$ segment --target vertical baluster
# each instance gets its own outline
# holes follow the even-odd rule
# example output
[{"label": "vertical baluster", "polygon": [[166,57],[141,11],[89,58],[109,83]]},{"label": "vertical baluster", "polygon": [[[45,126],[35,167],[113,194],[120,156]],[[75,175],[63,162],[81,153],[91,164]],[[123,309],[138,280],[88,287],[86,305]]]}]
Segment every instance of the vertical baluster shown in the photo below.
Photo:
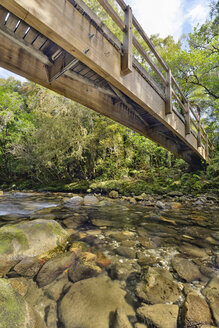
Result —
[{"label": "vertical baluster", "polygon": [[205,133],[205,154],[207,161],[209,157],[209,146],[207,133]]},{"label": "vertical baluster", "polygon": [[197,121],[198,125],[197,138],[197,147],[201,147],[201,126],[200,111],[200,107],[199,109],[198,105],[196,105],[198,116],[198,123]]},{"label": "vertical baluster", "polygon": [[125,19],[125,29],[123,32],[123,53],[121,63],[121,68],[122,74],[126,75],[127,74],[131,72],[132,72],[132,63],[133,59],[132,50],[132,11],[130,6],[127,6],[125,12],[124,11]]},{"label": "vertical baluster", "polygon": [[185,105],[186,112],[185,119],[185,134],[187,135],[191,133],[190,128],[190,105],[188,101],[187,101]]},{"label": "vertical baluster", "polygon": [[165,93],[166,93],[166,97],[165,112],[166,115],[172,113],[172,85],[171,70],[169,69],[166,75],[167,83]]}]

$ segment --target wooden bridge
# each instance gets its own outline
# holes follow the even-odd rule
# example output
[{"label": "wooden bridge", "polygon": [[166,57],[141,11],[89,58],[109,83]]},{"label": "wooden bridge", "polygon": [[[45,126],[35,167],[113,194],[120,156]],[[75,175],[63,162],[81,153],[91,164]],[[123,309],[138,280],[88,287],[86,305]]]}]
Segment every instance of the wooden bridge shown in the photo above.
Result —
[{"label": "wooden bridge", "polygon": [[112,8],[107,0],[98,0],[101,10],[108,14],[119,30],[117,36],[123,39],[117,38],[93,11],[81,0],[0,0],[0,66],[5,68],[84,105],[134,130],[161,145],[194,166],[198,166],[209,160],[211,145],[206,133],[200,122],[200,113],[197,106],[190,104],[172,75],[170,70],[158,53],[142,28],[134,16],[130,7],[122,0],[116,0],[116,7]]}]

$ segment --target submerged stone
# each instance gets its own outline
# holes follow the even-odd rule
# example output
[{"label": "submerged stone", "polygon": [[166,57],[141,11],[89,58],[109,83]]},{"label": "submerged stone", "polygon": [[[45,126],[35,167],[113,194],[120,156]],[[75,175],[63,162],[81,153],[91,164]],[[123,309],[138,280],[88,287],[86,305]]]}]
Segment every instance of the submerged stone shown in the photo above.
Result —
[{"label": "submerged stone", "polygon": [[113,281],[104,275],[100,275],[100,276],[80,281],[73,284],[60,302],[59,311],[59,319],[65,328],[77,328],[81,327],[86,328],[95,328],[93,327],[104,328],[109,327],[114,315],[114,313],[118,307],[121,307],[126,315],[131,316],[135,315],[133,308],[126,302],[125,297],[126,293],[121,288],[117,281]]},{"label": "submerged stone", "polygon": [[137,309],[137,314],[150,326],[148,327],[165,328],[177,328],[177,323],[178,313],[179,309],[177,305],[158,304],[154,305],[145,305],[144,303],[144,305]]},{"label": "submerged stone", "polygon": [[182,257],[183,256],[177,255],[172,259],[172,264],[173,268],[178,274],[180,277],[181,278],[188,282],[191,282],[196,280],[200,280],[202,279],[202,275],[197,265],[196,265],[191,261]]},{"label": "submerged stone", "polygon": [[84,205],[88,205],[86,206],[93,205],[97,205],[99,201],[98,198],[93,195],[86,195],[84,198]]}]

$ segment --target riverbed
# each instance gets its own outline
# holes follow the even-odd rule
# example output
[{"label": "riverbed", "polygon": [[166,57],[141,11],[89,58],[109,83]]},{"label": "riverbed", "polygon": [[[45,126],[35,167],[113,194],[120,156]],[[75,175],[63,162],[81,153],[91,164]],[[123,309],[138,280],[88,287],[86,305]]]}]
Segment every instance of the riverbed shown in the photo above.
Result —
[{"label": "riverbed", "polygon": [[[39,315],[46,328],[98,328],[161,327],[165,328],[184,327],[217,327],[219,323],[219,235],[218,202],[216,195],[206,195],[198,197],[186,196],[179,193],[162,196],[143,195],[139,197],[121,197],[111,198],[100,195],[77,195],[61,193],[7,192],[0,196],[0,229],[10,226],[44,220],[48,222],[56,221],[68,234],[68,241],[54,254],[43,260],[32,276],[18,269],[20,258],[3,276],[12,286]],[[60,268],[59,260],[55,261],[56,255],[63,260],[63,254],[70,259],[74,253],[74,262],[59,270],[52,281],[42,271],[53,260],[52,272],[56,271],[55,265]],[[34,257],[33,265],[39,260]]]}]

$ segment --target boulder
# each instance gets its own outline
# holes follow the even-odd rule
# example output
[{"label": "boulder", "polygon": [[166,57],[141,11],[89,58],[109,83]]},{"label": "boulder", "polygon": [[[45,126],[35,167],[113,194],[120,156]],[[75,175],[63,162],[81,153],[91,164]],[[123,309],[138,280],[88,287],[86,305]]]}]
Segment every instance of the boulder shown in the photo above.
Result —
[{"label": "boulder", "polygon": [[60,322],[64,325],[65,328],[76,328],[80,327],[87,328],[95,328],[93,327],[104,328],[109,327],[114,318],[114,313],[118,307],[121,307],[126,315],[131,316],[135,315],[133,308],[125,301],[125,291],[121,289],[119,283],[110,279],[105,275],[99,275],[99,276],[74,283],[67,292],[60,302],[58,310]]},{"label": "boulder", "polygon": [[68,207],[70,207],[79,206],[84,204],[84,198],[80,196],[73,196],[73,197],[65,201],[64,205]]},{"label": "boulder", "polygon": [[137,309],[137,314],[150,326],[148,327],[165,328],[177,328],[177,323],[178,313],[179,309],[177,305],[158,304],[154,305],[145,305],[144,303],[144,305]]},{"label": "boulder", "polygon": [[4,193],[2,193],[4,192],[0,190],[0,196],[3,196]]},{"label": "boulder", "polygon": [[111,192],[110,190],[109,197],[114,199],[119,198],[119,193],[117,191],[113,190]]},{"label": "boulder", "polygon": [[207,285],[203,290],[202,293],[206,298],[210,306],[212,313],[217,325],[219,326],[219,276],[217,275],[211,279]]},{"label": "boulder", "polygon": [[179,191],[170,191],[170,193],[169,191],[167,195],[173,197],[179,197],[183,196],[183,193]]},{"label": "boulder", "polygon": [[149,267],[148,271],[144,278],[146,280],[140,282],[137,286],[136,291],[136,295],[141,299],[151,304],[171,302],[176,302],[181,294],[181,292],[177,284],[173,280],[171,273],[161,268],[155,268]]},{"label": "boulder", "polygon": [[205,300],[197,294],[193,292],[188,294],[182,308],[182,320],[185,328],[196,327],[200,326],[198,325],[210,324],[212,323],[210,311],[208,306]]},{"label": "boulder", "polygon": [[114,321],[113,328],[132,328],[132,325],[130,323],[126,314],[121,307],[117,309],[115,313],[115,317]]},{"label": "boulder", "polygon": [[16,272],[20,275],[26,277],[34,277],[38,272],[43,265],[44,264],[42,260],[41,260],[36,257],[27,257],[22,260],[13,268],[15,272]]},{"label": "boulder", "polygon": [[69,253],[64,253],[57,256],[51,259],[44,264],[40,270],[36,277],[36,280],[39,286],[39,287],[43,287],[49,284],[53,281],[61,274],[72,265],[72,264],[76,259],[76,255],[72,252],[67,252]]},{"label": "boulder", "polygon": [[19,328],[46,328],[45,324],[38,314],[32,309],[20,294],[15,291],[9,281],[5,279],[0,279],[0,327],[5,328],[10,328],[14,327]]},{"label": "boulder", "polygon": [[81,280],[97,276],[101,271],[100,267],[97,266],[94,261],[86,261],[86,258],[80,257],[78,257],[70,267],[68,272],[69,280],[73,281],[71,282],[76,282]]},{"label": "boulder", "polygon": [[86,206],[93,205],[97,205],[99,201],[98,198],[93,195],[86,195],[84,198],[84,205],[88,205]]},{"label": "boulder", "polygon": [[11,267],[15,265],[20,261],[28,257],[32,257],[41,255],[53,250],[58,246],[59,246],[66,242],[69,235],[60,225],[60,224],[53,220],[49,220],[37,219],[38,220],[27,222],[21,222],[17,224],[13,225],[7,225],[0,228],[0,274],[5,274],[9,271]]},{"label": "boulder", "polygon": [[172,260],[172,264],[173,268],[178,274],[180,277],[188,282],[191,282],[196,280],[200,280],[202,279],[202,275],[197,265],[196,265],[191,261],[179,255],[176,255]]}]

